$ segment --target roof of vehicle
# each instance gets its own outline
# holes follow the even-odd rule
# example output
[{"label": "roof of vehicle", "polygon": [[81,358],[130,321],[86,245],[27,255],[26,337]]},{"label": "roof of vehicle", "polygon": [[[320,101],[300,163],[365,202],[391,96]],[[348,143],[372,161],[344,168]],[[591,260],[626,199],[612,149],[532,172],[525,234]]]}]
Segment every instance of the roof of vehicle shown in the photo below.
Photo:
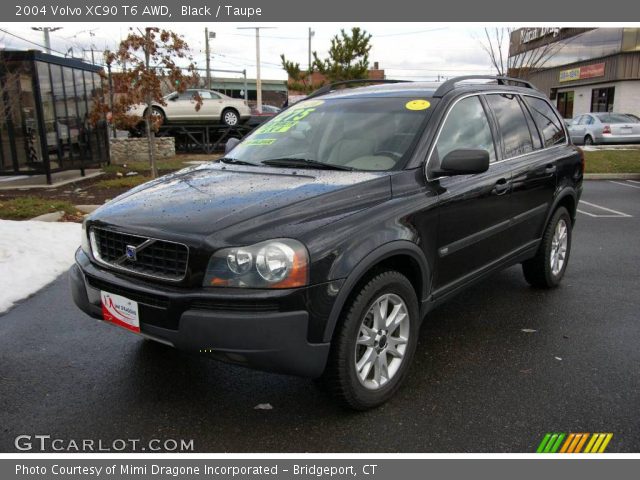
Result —
[{"label": "roof of vehicle", "polygon": [[[338,98],[379,97],[410,97],[415,96],[430,97],[437,96],[441,97],[452,91],[461,92],[478,92],[492,90],[532,94],[538,96],[545,96],[528,82],[517,79],[511,79],[507,77],[492,77],[468,76],[454,78],[445,82],[412,82],[398,81],[394,83],[386,83],[350,88],[332,89],[333,85],[325,87],[329,91],[314,93],[309,97]],[[526,86],[506,84],[506,82],[519,83]]]}]

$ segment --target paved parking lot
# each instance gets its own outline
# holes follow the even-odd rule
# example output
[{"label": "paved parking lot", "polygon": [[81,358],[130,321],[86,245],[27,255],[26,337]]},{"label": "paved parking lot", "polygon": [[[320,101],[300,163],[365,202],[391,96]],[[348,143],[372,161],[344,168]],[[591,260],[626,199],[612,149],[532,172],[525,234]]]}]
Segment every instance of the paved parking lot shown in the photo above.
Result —
[{"label": "paved parking lot", "polygon": [[[374,411],[359,414],[343,410],[316,389],[313,381],[252,371],[185,354],[144,341],[127,332],[86,318],[72,303],[65,277],[60,279],[0,318],[0,451],[14,451],[14,437],[21,434],[47,434],[66,439],[102,439],[105,443],[117,438],[156,438],[193,439],[196,451],[323,452],[533,452],[545,432],[614,432],[609,452],[640,452],[640,183],[632,181],[586,181],[567,274],[561,288],[548,292],[528,288],[518,266],[497,274],[430,314],[422,330],[416,358],[406,385],[390,403]],[[254,405],[270,403],[272,410],[254,410]]]}]

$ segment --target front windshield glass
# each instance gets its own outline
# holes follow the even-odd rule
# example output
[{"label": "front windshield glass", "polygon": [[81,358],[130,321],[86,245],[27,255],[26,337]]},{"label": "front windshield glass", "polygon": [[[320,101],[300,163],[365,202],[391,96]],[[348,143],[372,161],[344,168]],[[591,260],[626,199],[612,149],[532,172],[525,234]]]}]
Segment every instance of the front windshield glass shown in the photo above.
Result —
[{"label": "front windshield glass", "polygon": [[[364,97],[362,98],[312,99],[299,102],[258,128],[227,155],[230,159],[257,164],[267,161],[288,159],[307,160],[355,170],[390,170],[402,165],[413,144],[423,122],[430,111],[430,102],[423,98],[410,98]],[[308,168],[315,168],[310,163]]]}]

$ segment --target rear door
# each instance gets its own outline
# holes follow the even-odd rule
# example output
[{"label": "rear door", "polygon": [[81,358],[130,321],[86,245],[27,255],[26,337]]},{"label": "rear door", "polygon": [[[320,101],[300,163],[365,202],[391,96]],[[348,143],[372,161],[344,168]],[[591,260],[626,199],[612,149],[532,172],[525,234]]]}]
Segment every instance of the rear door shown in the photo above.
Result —
[{"label": "rear door", "polygon": [[494,125],[487,115],[485,103],[478,94],[461,98],[452,106],[447,114],[429,158],[429,169],[437,168],[442,157],[456,149],[482,149],[489,152],[491,164],[488,171],[480,174],[429,179],[439,192],[439,212],[436,267],[434,279],[434,296],[437,297],[465,283],[486,267],[500,258],[509,250],[507,228],[511,211],[509,197],[511,175],[504,162],[499,162],[498,143],[494,137]]},{"label": "rear door", "polygon": [[506,162],[511,164],[513,173],[512,199],[513,213],[511,232],[516,247],[522,248],[533,246],[540,236],[557,187],[558,162],[567,155],[566,145],[567,141],[562,122],[548,102],[544,99],[532,96],[524,96],[519,99],[519,115],[523,115],[529,122],[529,133],[533,140],[534,150],[523,155],[506,155]]},{"label": "rear door", "polygon": [[581,115],[575,119],[568,128],[571,138],[572,142],[576,144],[581,144],[584,140],[585,135],[586,131],[586,128],[584,123],[585,115]]}]

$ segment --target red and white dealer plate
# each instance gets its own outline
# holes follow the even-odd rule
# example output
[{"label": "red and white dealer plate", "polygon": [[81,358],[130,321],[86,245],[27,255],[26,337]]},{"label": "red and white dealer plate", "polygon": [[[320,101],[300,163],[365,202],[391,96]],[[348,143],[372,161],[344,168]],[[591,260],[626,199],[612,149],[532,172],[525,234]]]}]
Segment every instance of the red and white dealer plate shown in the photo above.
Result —
[{"label": "red and white dealer plate", "polygon": [[101,295],[102,311],[104,320],[114,323],[122,327],[134,332],[140,333],[138,303],[125,297],[103,291],[101,291]]}]

